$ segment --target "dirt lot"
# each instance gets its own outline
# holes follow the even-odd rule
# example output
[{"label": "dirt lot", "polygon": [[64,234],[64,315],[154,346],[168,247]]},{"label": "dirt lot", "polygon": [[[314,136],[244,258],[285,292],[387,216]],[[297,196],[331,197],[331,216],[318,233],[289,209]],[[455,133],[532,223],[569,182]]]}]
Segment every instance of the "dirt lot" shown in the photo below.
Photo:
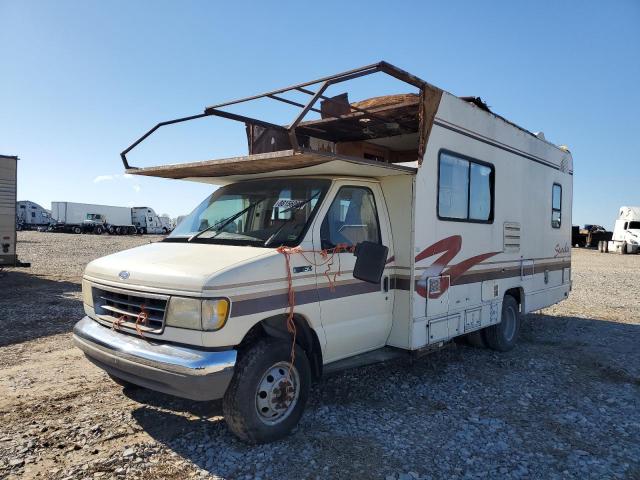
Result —
[{"label": "dirt lot", "polygon": [[412,363],[400,361],[353,370],[326,378],[312,389],[311,399],[298,430],[285,441],[251,448],[235,440],[226,430],[218,402],[198,404],[143,390],[123,390],[85,359],[71,344],[71,327],[82,315],[79,283],[84,265],[91,259],[149,241],[157,241],[160,237],[119,237],[20,232],[19,257],[34,264],[30,269],[5,271],[0,278],[0,478],[280,478],[375,478],[392,479],[533,478],[640,478],[640,256],[603,255],[593,251],[573,250],[573,292],[568,301],[525,319],[520,345],[508,354],[456,345]]}]

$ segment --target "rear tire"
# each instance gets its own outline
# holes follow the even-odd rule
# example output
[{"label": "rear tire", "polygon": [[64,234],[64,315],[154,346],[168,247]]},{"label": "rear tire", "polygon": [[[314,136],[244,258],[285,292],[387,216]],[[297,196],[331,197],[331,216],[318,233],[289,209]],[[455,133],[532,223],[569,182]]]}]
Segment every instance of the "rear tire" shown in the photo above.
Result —
[{"label": "rear tire", "polygon": [[494,350],[504,352],[511,350],[515,345],[519,336],[520,326],[520,315],[518,302],[511,295],[505,295],[502,307],[501,321],[497,324],[489,327],[484,330],[484,339],[488,347]]},{"label": "rear tire", "polygon": [[295,360],[291,370],[291,378],[288,371],[291,352],[291,342],[270,338],[259,341],[242,354],[235,368],[235,373],[223,399],[223,409],[225,420],[231,432],[243,441],[251,444],[271,442],[283,438],[291,432],[301,418],[309,393],[311,378],[311,371],[308,359],[303,349],[295,344]]},{"label": "rear tire", "polygon": [[74,234],[80,234],[82,233],[82,229],[81,228],[76,226],[75,228],[74,226],[72,230]]},{"label": "rear tire", "polygon": [[103,228],[100,226],[96,227],[96,228],[94,232],[95,234],[100,235],[103,233]]},{"label": "rear tire", "polygon": [[608,253],[609,251],[609,246],[608,241],[604,241],[603,244],[603,251],[604,253]]}]

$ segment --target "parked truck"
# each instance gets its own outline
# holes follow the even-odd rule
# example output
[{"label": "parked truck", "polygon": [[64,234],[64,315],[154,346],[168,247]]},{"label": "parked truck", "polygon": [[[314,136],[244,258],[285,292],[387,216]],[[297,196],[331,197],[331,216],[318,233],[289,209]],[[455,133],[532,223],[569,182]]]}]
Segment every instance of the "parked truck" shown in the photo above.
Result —
[{"label": "parked truck", "polygon": [[17,230],[30,230],[49,227],[52,221],[50,212],[35,202],[29,201],[18,201],[16,209],[17,215],[16,221],[17,225]]},{"label": "parked truck", "polygon": [[101,234],[107,232],[114,234],[136,234],[136,228],[132,223],[131,208],[103,205],[68,202],[52,202],[51,214],[54,222],[51,226],[51,230],[76,233],[90,233]]},{"label": "parked truck", "polygon": [[17,167],[18,157],[14,156],[0,155],[0,269],[6,267],[29,266],[29,264],[21,262],[18,258],[16,251],[17,236],[16,207],[17,177]]},{"label": "parked truck", "polygon": [[609,240],[604,240],[598,243],[598,250],[603,253],[614,252],[622,254],[635,254],[640,252],[640,207],[636,206],[622,206],[619,210],[618,217],[615,222],[613,233]]},{"label": "parked truck", "polygon": [[[196,207],[165,240],[94,260],[86,266],[82,284],[85,317],[74,326],[74,341],[90,360],[117,381],[195,400],[222,399],[223,412],[230,430],[247,443],[269,442],[287,435],[300,420],[313,381],[333,370],[434,351],[456,337],[503,352],[515,347],[522,315],[567,299],[571,288],[571,229],[573,162],[571,153],[491,112],[479,98],[454,96],[384,61],[344,73],[207,108],[200,116],[219,116],[244,123],[249,137],[249,155],[192,163],[136,168],[130,166],[124,150],[122,157],[126,173],[223,185]],[[225,111],[223,107],[258,99],[291,103],[286,96],[292,92],[309,94],[309,102],[297,104],[301,111],[286,127]],[[389,75],[418,92],[349,102],[347,93],[330,97],[328,89],[351,79],[375,73]]]},{"label": "parked truck", "polygon": [[138,233],[143,234],[149,233],[150,234],[168,234],[172,229],[169,220],[156,214],[156,213],[152,208],[146,207],[133,207],[131,210],[131,219],[133,224],[136,228]]}]

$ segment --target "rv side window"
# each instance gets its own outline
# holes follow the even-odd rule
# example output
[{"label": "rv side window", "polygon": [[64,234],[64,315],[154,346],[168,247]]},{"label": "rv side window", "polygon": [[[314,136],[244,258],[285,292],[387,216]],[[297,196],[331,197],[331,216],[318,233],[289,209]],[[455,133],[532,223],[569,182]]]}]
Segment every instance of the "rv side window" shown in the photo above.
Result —
[{"label": "rv side window", "polygon": [[562,193],[562,189],[561,185],[557,184],[553,184],[552,193],[552,228],[560,228],[561,224],[561,213]]},{"label": "rv side window", "polygon": [[476,161],[448,152],[441,152],[439,158],[438,207],[438,215],[439,219],[491,223],[493,219],[493,199],[494,169],[491,165]]},{"label": "rv side window", "polygon": [[345,244],[352,247],[363,241],[381,243],[380,232],[376,206],[373,193],[368,187],[353,187],[342,187],[334,199],[321,225],[321,238],[322,248],[332,248],[340,244]]}]

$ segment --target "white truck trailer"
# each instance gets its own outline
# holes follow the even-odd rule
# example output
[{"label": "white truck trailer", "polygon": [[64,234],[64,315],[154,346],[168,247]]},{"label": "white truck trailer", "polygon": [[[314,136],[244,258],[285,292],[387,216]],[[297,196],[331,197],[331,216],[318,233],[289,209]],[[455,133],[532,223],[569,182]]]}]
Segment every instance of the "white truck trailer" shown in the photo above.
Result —
[{"label": "white truck trailer", "polygon": [[17,215],[17,229],[20,230],[26,229],[27,230],[36,229],[42,227],[48,227],[51,223],[51,216],[50,212],[35,202],[29,201],[18,201],[16,209]]},{"label": "white truck trailer", "polygon": [[63,231],[77,233],[87,233],[89,232],[99,234],[106,232],[118,234],[136,234],[136,228],[132,223],[131,208],[114,206],[68,202],[51,202],[51,216],[55,223],[51,226],[53,231]]},{"label": "white truck trailer", "polygon": [[16,230],[16,203],[17,181],[17,167],[18,157],[14,156],[0,155],[0,268],[5,267],[29,266],[29,264],[20,262],[17,257],[16,248],[17,239]]},{"label": "white truck trailer", "polygon": [[640,252],[640,207],[636,206],[620,206],[618,217],[615,222],[612,238],[609,242],[600,242],[598,246],[600,252],[606,253],[609,252],[614,252],[622,254],[635,254]]},{"label": "white truck trailer", "polygon": [[[207,108],[204,113],[164,124],[212,115],[246,123],[249,140],[248,156],[145,168],[130,167],[126,155],[140,140],[121,154],[127,173],[223,185],[196,207],[165,240],[94,260],[86,268],[83,280],[84,318],[74,327],[74,341],[90,360],[117,380],[195,400],[221,399],[228,427],[245,442],[268,442],[288,434],[301,417],[313,380],[334,369],[436,350],[457,336],[502,352],[515,347],[522,315],[566,299],[571,289],[571,215],[573,164],[571,153],[491,112],[478,98],[457,97],[383,61],[359,69]],[[350,104],[345,94],[329,97],[328,88],[372,73],[383,73],[417,89],[417,93],[380,97]],[[228,112],[224,107],[257,99],[283,102],[301,109],[287,127]],[[287,96],[291,93],[310,95],[306,104]]]}]

